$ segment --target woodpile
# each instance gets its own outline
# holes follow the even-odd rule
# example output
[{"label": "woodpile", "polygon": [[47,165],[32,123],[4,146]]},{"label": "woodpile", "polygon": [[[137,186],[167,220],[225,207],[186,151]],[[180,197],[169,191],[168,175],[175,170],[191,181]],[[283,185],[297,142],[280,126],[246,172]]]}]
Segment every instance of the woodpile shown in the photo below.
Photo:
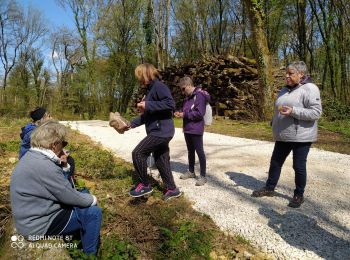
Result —
[{"label": "woodpile", "polygon": [[[215,115],[224,116],[231,119],[242,120],[257,120],[260,112],[258,107],[259,97],[258,74],[256,61],[245,57],[236,57],[231,55],[221,56],[208,57],[195,63],[182,65],[177,65],[166,68],[164,71],[161,71],[162,79],[170,88],[177,105],[177,109],[182,108],[183,96],[178,86],[179,79],[185,76],[190,76],[196,85],[201,85],[202,88],[208,91],[211,96],[211,103]],[[283,75],[280,70],[276,70],[275,77],[277,82],[275,86],[282,87],[281,79]],[[139,97],[144,94],[139,93]]]}]

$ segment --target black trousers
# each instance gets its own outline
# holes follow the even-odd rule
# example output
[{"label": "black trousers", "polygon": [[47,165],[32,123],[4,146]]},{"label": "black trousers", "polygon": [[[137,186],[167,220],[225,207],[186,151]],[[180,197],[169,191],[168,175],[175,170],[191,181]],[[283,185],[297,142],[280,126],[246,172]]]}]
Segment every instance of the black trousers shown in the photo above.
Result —
[{"label": "black trousers", "polygon": [[303,195],[305,189],[307,176],[306,166],[307,158],[312,142],[300,142],[302,143],[294,142],[284,142],[276,141],[271,159],[268,179],[266,183],[266,187],[271,190],[274,190],[278,182],[281,173],[281,169],[288,155],[293,151],[293,168],[295,172],[295,183],[296,187],[294,191],[294,195]]},{"label": "black trousers", "polygon": [[170,165],[169,147],[169,143],[172,138],[173,137],[165,138],[148,135],[138,144],[132,152],[133,163],[136,173],[140,180],[144,185],[149,185],[149,182],[147,172],[147,159],[150,154],[153,153],[155,164],[159,172],[166,189],[175,189],[176,187]]}]

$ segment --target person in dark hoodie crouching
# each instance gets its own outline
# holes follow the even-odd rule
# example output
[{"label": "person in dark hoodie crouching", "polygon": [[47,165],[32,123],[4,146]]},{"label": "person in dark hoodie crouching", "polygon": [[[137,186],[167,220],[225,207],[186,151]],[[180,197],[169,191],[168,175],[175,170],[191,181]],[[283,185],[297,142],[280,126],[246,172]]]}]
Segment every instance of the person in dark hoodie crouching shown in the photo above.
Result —
[{"label": "person in dark hoodie crouching", "polygon": [[[32,120],[33,121],[22,127],[20,136],[21,138],[21,143],[19,153],[19,160],[23,157],[31,147],[31,135],[34,129],[35,129],[40,125],[52,119],[51,115],[47,111],[44,107],[37,107],[29,113]],[[70,157],[68,150],[62,149],[62,153],[59,156],[61,160],[61,165],[63,169],[64,176],[68,179],[74,188],[74,180],[75,162],[71,155]]]},{"label": "person in dark hoodie crouching", "polygon": [[286,81],[287,85],[281,89],[277,97],[275,104],[274,114],[272,122],[272,127],[275,144],[271,159],[268,177],[265,187],[254,191],[251,196],[256,197],[273,196],[275,187],[276,187],[281,173],[281,169],[288,155],[293,151],[293,168],[295,172],[295,183],[294,196],[287,206],[297,208],[304,202],[304,191],[306,186],[307,174],[306,167],[307,157],[312,143],[317,140],[317,122],[321,115],[322,111],[320,92],[318,88],[307,75],[307,69],[306,64],[302,61],[297,61],[292,63],[287,67],[286,74]]},{"label": "person in dark hoodie crouching", "polygon": [[181,196],[181,193],[175,184],[172,172],[170,167],[169,144],[174,135],[175,131],[173,120],[173,112],[176,105],[169,89],[164,83],[160,81],[160,75],[158,71],[153,65],[145,63],[137,66],[135,70],[135,75],[142,87],[147,88],[147,93],[141,102],[137,103],[137,108],[142,114],[131,121],[131,129],[144,124],[146,129],[147,136],[136,146],[132,153],[132,158],[136,173],[140,180],[138,184],[130,190],[129,194],[133,197],[140,197],[150,193],[153,191],[148,179],[147,170],[147,159],[150,154],[153,153],[155,164],[159,172],[165,187],[165,191],[162,198],[165,200]]},{"label": "person in dark hoodie crouching", "polygon": [[68,235],[73,234],[77,231],[80,231],[83,250],[86,254],[96,255],[99,243],[100,228],[102,220],[102,210],[96,206],[97,200],[95,196],[75,190],[64,176],[60,158],[58,157],[62,152],[63,147],[66,142],[67,129],[62,125],[53,121],[48,121],[35,129],[32,134],[31,139],[31,147],[24,157],[20,159],[12,174],[10,185],[11,205],[16,228],[18,233],[30,240],[37,240],[35,237],[59,235]]},{"label": "person in dark hoodie crouching", "polygon": [[196,182],[196,186],[202,186],[207,182],[206,175],[206,157],[204,151],[203,145],[204,123],[204,117],[206,110],[206,105],[210,100],[210,95],[199,87],[194,87],[193,80],[189,77],[180,78],[179,85],[181,91],[186,97],[184,101],[182,111],[178,111],[173,114],[178,118],[183,118],[183,130],[187,147],[188,153],[189,170],[179,178],[183,180],[196,177],[194,170],[195,160],[195,152],[197,153],[200,165],[200,175]]},{"label": "person in dark hoodie crouching", "polygon": [[29,113],[30,116],[32,120],[33,121],[22,127],[20,136],[21,138],[21,143],[19,153],[19,159],[21,159],[30,148],[31,146],[30,147],[31,134],[34,129],[41,124],[51,119],[51,115],[47,112],[45,108],[41,107],[37,107]]}]

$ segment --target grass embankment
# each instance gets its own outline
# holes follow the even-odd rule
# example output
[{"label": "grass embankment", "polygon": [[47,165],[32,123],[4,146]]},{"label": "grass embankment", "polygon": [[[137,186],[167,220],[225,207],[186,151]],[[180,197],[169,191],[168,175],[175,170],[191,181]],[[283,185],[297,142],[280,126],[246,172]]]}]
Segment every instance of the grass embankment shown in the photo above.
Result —
[{"label": "grass embankment", "polygon": [[[265,255],[259,254],[243,239],[239,236],[235,237],[229,236],[220,231],[210,218],[193,210],[190,202],[183,197],[167,202],[161,201],[162,187],[155,185],[155,192],[147,199],[141,199],[135,200],[130,198],[127,193],[132,183],[133,166],[115,157],[108,151],[102,149],[99,145],[94,143],[87,137],[70,130],[68,149],[69,149],[76,162],[77,176],[79,183],[84,183],[99,200],[99,205],[103,210],[103,224],[101,232],[101,242],[100,259],[229,259],[237,257],[241,259],[265,259]],[[26,123],[22,120],[9,120],[0,118],[1,133],[0,138],[0,171],[1,175],[0,196],[0,214],[1,224],[0,229],[2,240],[0,244],[8,244],[10,234],[4,234],[5,226],[11,223],[11,211],[9,203],[9,182],[11,173],[16,163],[17,153],[19,146],[19,139],[20,127]],[[8,245],[0,250],[0,257],[11,249]],[[83,258],[78,251],[72,251],[71,255],[79,259]]]},{"label": "grass embankment", "polygon": [[[269,122],[254,122],[238,121],[226,120],[221,117],[216,117],[211,126],[206,126],[206,131],[209,132],[221,134],[238,137],[269,141],[273,141],[272,136],[272,130]],[[319,123],[318,141],[313,144],[314,147],[324,150],[346,154],[350,154],[350,120],[334,121],[332,122],[321,119]],[[176,118],[175,123],[176,127],[182,127],[182,120]]]}]

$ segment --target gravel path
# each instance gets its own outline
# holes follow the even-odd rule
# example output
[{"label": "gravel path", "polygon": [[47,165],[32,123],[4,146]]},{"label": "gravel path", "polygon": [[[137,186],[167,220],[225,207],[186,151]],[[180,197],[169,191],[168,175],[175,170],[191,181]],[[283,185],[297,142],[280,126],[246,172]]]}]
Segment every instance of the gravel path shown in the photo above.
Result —
[{"label": "gravel path", "polygon": [[[264,185],[266,179],[269,162],[274,143],[233,137],[209,133],[205,133],[204,139],[207,162],[208,183],[201,187],[196,187],[193,179],[183,181],[179,179],[180,174],[187,170],[187,153],[183,135],[180,129],[176,129],[176,133],[170,144],[172,167],[176,183],[188,199],[194,201],[194,208],[209,215],[221,229],[233,234],[239,234],[248,240],[262,251],[272,254],[278,259],[350,259],[350,156],[319,150],[312,147],[308,159],[308,183],[305,195],[306,199],[301,208],[295,210],[286,206],[293,193],[294,185],[294,173],[292,167],[291,155],[287,158],[279,183],[276,197],[254,198],[250,196],[253,190]],[[144,127],[130,130],[123,135],[118,134],[115,130],[109,127],[107,121],[91,121],[63,122],[68,125],[114,151],[116,155],[131,162],[131,151],[145,135]]]}]

